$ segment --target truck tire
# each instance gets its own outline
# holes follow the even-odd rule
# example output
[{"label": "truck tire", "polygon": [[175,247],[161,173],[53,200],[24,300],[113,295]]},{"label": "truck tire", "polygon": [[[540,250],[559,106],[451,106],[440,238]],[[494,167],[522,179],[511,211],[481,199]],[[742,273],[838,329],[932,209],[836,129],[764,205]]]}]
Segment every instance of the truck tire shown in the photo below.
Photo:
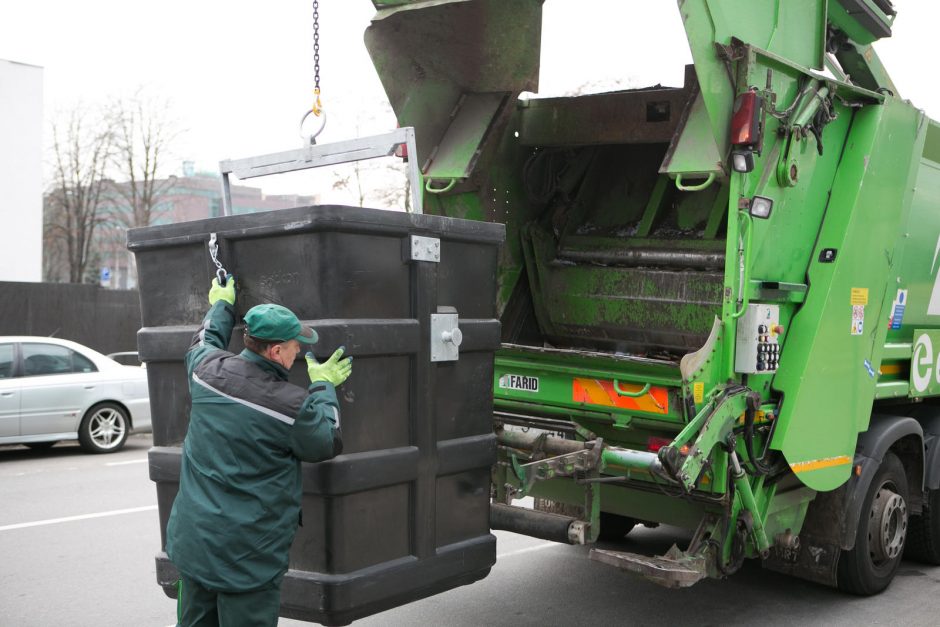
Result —
[{"label": "truck tire", "polygon": [[903,557],[908,524],[907,508],[908,488],[905,471],[899,459],[893,453],[887,452],[867,491],[858,523],[855,546],[850,550],[843,550],[840,556],[837,570],[838,586],[843,591],[863,596],[873,595],[883,591],[892,581]]},{"label": "truck tire", "polygon": [[929,490],[927,499],[922,514],[918,516],[911,516],[908,528],[908,533],[905,550],[905,557],[916,561],[933,565],[940,565],[940,490]]}]

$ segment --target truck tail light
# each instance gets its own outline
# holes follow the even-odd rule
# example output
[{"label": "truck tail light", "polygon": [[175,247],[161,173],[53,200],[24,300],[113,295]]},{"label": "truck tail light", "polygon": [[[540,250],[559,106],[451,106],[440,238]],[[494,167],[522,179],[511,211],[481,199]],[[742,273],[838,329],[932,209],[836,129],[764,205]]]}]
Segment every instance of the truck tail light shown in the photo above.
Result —
[{"label": "truck tail light", "polygon": [[409,158],[407,146],[406,144],[401,144],[396,147],[394,152],[395,156],[401,158],[403,162],[407,163]]},{"label": "truck tail light", "polygon": [[761,134],[761,114],[763,106],[763,99],[756,91],[751,90],[738,95],[735,101],[732,115],[730,144],[737,146],[747,146],[752,148],[760,144]]},{"label": "truck tail light", "polygon": [[[394,154],[395,156],[401,158],[404,163],[407,163],[409,158],[407,146],[406,144],[401,144],[395,147]],[[400,129],[400,123],[395,127]]]},{"label": "truck tail light", "polygon": [[667,438],[658,437],[650,436],[647,441],[647,447],[648,451],[654,453],[658,453],[660,449],[670,444],[671,440]]}]

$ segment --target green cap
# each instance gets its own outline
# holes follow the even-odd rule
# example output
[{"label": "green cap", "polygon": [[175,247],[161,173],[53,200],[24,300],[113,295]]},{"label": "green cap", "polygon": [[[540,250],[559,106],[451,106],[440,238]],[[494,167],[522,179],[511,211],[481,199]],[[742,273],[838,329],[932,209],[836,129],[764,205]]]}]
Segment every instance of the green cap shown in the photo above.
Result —
[{"label": "green cap", "polygon": [[257,339],[272,342],[284,342],[294,339],[306,344],[315,344],[318,339],[317,333],[312,329],[301,324],[296,315],[285,307],[275,304],[262,304],[251,308],[244,317],[247,328],[248,335]]}]

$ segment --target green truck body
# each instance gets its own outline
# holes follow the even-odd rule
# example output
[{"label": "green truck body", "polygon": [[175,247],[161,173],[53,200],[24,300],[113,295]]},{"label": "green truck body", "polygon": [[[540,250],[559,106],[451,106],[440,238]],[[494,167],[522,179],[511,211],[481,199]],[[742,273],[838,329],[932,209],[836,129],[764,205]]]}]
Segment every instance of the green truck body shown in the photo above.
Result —
[{"label": "green truck body", "polygon": [[[903,555],[940,564],[940,460],[938,456],[940,367],[940,127],[899,95],[870,44],[890,33],[895,11],[888,0],[679,0],[677,18],[685,27],[693,60],[683,85],[556,98],[519,98],[537,90],[541,0],[373,1],[378,11],[365,39],[401,126],[414,126],[428,214],[502,222],[508,229],[498,277],[504,349],[497,355],[493,390],[499,461],[493,470],[492,526],[577,544],[621,536],[636,524],[670,523],[696,531],[689,546],[655,558],[596,548],[591,557],[673,587],[731,574],[745,558],[761,558],[765,566],[864,595],[888,586]],[[535,511],[512,505],[528,495],[537,499]]]}]

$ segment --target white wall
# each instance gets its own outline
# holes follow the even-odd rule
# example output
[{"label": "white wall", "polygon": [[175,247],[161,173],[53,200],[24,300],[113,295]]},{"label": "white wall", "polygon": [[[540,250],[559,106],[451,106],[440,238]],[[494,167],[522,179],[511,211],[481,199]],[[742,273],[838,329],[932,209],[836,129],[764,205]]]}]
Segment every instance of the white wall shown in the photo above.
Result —
[{"label": "white wall", "polygon": [[0,281],[40,281],[42,277],[42,137],[43,115],[43,68],[0,59]]}]

